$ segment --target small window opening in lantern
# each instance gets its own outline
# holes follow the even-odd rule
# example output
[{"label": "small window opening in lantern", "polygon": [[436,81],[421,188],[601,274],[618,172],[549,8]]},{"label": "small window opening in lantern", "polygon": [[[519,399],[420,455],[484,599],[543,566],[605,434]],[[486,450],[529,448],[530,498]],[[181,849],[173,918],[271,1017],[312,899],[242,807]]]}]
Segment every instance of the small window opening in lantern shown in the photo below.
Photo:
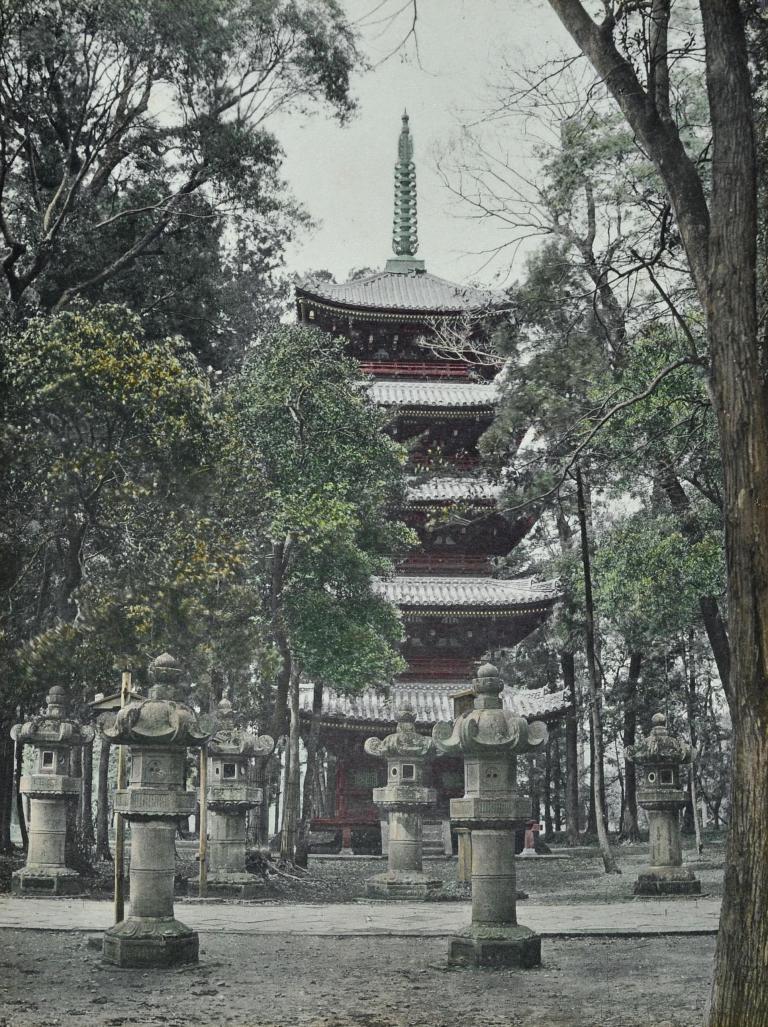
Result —
[{"label": "small window opening in lantern", "polygon": [[391,771],[391,775],[394,777],[396,777],[398,772],[396,767],[393,767]]},{"label": "small window opening in lantern", "polygon": [[413,780],[415,776],[415,769],[414,765],[403,765],[402,770],[402,778],[405,780]]},{"label": "small window opening in lantern", "polygon": [[223,778],[234,778],[236,775],[236,765],[233,763],[223,763]]},{"label": "small window opening in lantern", "polygon": [[654,784],[656,781],[656,774],[653,770],[647,773],[647,780],[649,784]]},{"label": "small window opening in lantern", "polygon": [[314,321],[315,317],[315,312],[312,308],[309,311],[309,319]]},{"label": "small window opening in lantern", "polygon": [[673,771],[670,769],[662,769],[660,773],[660,780],[661,784],[670,785],[674,783]]},{"label": "small window opening in lantern", "polygon": [[54,763],[54,753],[51,751],[44,751],[42,754],[42,767],[53,767]]}]

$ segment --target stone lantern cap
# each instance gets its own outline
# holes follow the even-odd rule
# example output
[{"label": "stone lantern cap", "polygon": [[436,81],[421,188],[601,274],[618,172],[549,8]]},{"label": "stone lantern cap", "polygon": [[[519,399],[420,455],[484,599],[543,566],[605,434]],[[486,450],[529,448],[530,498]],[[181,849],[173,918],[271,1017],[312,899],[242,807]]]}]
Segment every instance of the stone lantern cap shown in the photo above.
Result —
[{"label": "stone lantern cap", "polygon": [[652,719],[652,727],[648,735],[641,738],[635,745],[629,746],[625,749],[626,758],[639,765],[664,763],[665,764],[680,765],[690,763],[692,753],[689,745],[669,734],[666,725],[666,716],[662,713],[656,713]]},{"label": "stone lantern cap", "polygon": [[231,703],[228,699],[224,698],[218,704],[216,715],[217,731],[208,743],[208,752],[210,756],[234,758],[267,757],[273,752],[275,744],[270,735],[259,735],[239,724]]},{"label": "stone lantern cap", "polygon": [[396,759],[405,758],[414,761],[424,761],[436,753],[436,746],[431,738],[418,734],[415,727],[416,715],[410,703],[404,703],[396,713],[396,731],[381,739],[373,737],[365,740],[364,749],[369,755],[381,758]]},{"label": "stone lantern cap", "polygon": [[537,751],[546,745],[548,734],[546,725],[540,721],[529,722],[523,717],[503,708],[501,697],[503,682],[496,667],[490,664],[484,664],[479,669],[472,688],[476,695],[473,708],[457,717],[454,722],[439,722],[434,726],[432,736],[438,750],[449,755],[496,758]]},{"label": "stone lantern cap", "polygon": [[89,725],[82,726],[79,721],[70,717],[67,693],[63,686],[55,685],[49,691],[47,697],[47,705],[45,713],[33,717],[28,721],[15,725],[10,732],[14,740],[24,743],[47,748],[80,746],[93,740],[95,730]]},{"label": "stone lantern cap", "polygon": [[150,746],[171,748],[200,747],[209,739],[216,729],[216,720],[208,714],[199,715],[186,703],[169,697],[178,694],[178,686],[181,676],[181,669],[170,654],[163,654],[150,664],[150,677],[154,683],[150,689],[148,697],[134,700],[118,712],[112,725],[102,729],[105,736],[113,743],[140,746]]}]

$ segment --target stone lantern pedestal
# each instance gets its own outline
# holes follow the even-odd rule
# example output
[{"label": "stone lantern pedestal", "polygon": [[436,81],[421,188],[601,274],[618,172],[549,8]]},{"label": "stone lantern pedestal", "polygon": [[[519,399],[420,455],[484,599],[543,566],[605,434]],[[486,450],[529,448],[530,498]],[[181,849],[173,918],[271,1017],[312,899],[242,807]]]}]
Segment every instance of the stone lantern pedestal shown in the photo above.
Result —
[{"label": "stone lantern pedestal", "polygon": [[229,897],[248,899],[256,897],[262,887],[262,882],[246,870],[246,817],[248,811],[259,806],[263,798],[262,788],[251,784],[247,781],[248,765],[251,757],[265,757],[272,753],[275,741],[269,736],[259,736],[238,726],[230,702],[224,698],[219,704],[217,712],[217,732],[208,744],[209,765],[207,805],[210,813],[209,830],[207,890],[209,896]]},{"label": "stone lantern pedestal", "polygon": [[189,816],[195,809],[196,795],[185,790],[185,759],[187,747],[199,747],[209,738],[216,724],[212,717],[199,717],[189,705],[177,699],[177,682],[181,672],[173,658],[165,653],[150,664],[150,676],[154,683],[147,698],[131,702],[118,713],[113,726],[103,731],[112,743],[130,745],[131,769],[128,787],[115,793],[115,808],[131,825],[130,892],[130,915],[104,932],[103,955],[105,961],[125,967],[161,967],[198,961],[198,934],[174,918],[175,833],[178,820]]},{"label": "stone lantern pedestal", "polygon": [[94,736],[94,729],[68,717],[67,692],[60,686],[55,686],[48,692],[46,712],[12,728],[11,734],[16,742],[34,746],[36,750],[34,772],[21,778],[20,789],[30,800],[29,844],[26,865],[12,875],[12,891],[17,894],[43,896],[80,894],[81,888],[80,874],[65,865],[67,819],[69,802],[80,793],[81,779],[71,774],[71,755],[74,748],[90,742]]},{"label": "stone lantern pedestal", "polygon": [[415,729],[415,713],[407,704],[397,715],[397,730],[383,739],[369,738],[365,743],[366,753],[387,760],[387,785],[373,790],[374,803],[388,813],[388,865],[386,873],[376,875],[367,881],[368,896],[394,899],[423,899],[439,893],[442,882],[423,873],[422,855],[423,812],[436,803],[436,791],[423,785],[424,764],[436,750],[431,739],[418,734]]},{"label": "stone lantern pedestal", "polygon": [[473,686],[476,696],[473,709],[462,714],[452,723],[437,723],[432,732],[438,750],[451,755],[464,755],[465,796],[450,801],[451,824],[471,831],[472,922],[469,928],[450,942],[449,961],[463,965],[534,967],[541,962],[541,938],[529,928],[516,923],[515,831],[529,822],[530,802],[514,790],[510,756],[540,749],[547,741],[547,727],[541,722],[528,723],[525,719],[503,709],[500,697],[503,685],[495,666],[483,665]]},{"label": "stone lantern pedestal", "polygon": [[626,757],[638,766],[637,802],[647,813],[649,822],[650,866],[642,870],[634,887],[634,895],[701,894],[701,885],[691,870],[683,867],[679,815],[686,802],[686,797],[681,785],[681,767],[692,759],[690,747],[669,734],[666,727],[666,717],[658,712],[652,719],[652,730],[635,745],[627,748]]}]

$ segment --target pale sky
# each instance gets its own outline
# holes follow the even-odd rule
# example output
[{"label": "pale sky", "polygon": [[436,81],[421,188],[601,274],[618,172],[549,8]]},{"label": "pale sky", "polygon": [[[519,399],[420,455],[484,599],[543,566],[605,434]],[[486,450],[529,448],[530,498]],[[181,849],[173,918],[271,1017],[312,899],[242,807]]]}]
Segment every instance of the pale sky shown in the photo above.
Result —
[{"label": "pale sky", "polygon": [[473,280],[491,286],[496,265],[480,270],[485,259],[474,254],[498,243],[500,236],[490,225],[457,217],[456,203],[435,172],[434,149],[449,140],[462,122],[474,120],[490,103],[503,60],[522,69],[573,47],[546,0],[418,0],[418,62],[412,41],[384,62],[409,30],[412,6],[404,0],[342,0],[352,20],[359,24],[372,70],[355,78],[353,89],[360,109],[344,128],[322,115],[289,117],[273,124],[286,152],[283,173],[295,194],[319,224],[314,233],[304,235],[288,252],[288,270],[294,274],[325,267],[342,281],[353,266],[381,267],[391,254],[393,176],[401,114],[407,108],[414,140],[418,190],[420,256],[425,259],[429,271],[458,282]]}]

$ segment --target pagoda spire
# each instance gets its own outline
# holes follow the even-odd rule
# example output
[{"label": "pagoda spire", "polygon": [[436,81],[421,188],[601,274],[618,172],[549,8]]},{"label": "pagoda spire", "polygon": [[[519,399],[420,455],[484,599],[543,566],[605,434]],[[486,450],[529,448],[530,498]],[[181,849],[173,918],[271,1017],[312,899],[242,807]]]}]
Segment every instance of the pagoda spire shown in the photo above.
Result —
[{"label": "pagoda spire", "polygon": [[408,114],[406,110],[402,117],[402,124],[398,142],[398,157],[395,167],[393,238],[393,249],[396,256],[387,262],[386,270],[401,273],[424,270],[424,261],[414,258],[418,248],[417,218],[416,168],[413,158],[413,141],[410,131]]}]

